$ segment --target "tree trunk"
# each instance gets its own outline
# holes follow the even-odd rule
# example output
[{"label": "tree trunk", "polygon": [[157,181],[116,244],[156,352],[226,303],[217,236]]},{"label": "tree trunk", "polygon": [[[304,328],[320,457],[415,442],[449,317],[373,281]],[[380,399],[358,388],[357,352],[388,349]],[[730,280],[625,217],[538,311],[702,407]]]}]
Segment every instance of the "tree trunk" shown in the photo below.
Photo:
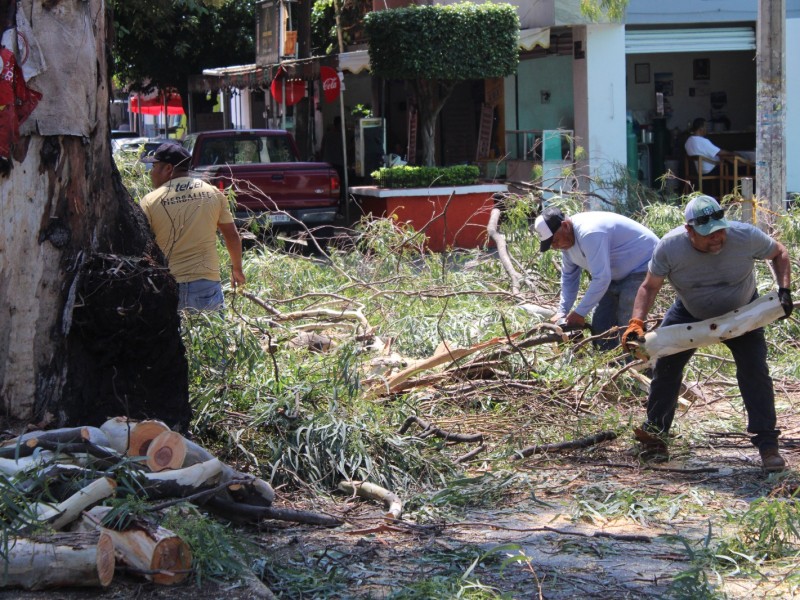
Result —
[{"label": "tree trunk", "polygon": [[434,166],[436,162],[436,127],[439,114],[453,90],[455,86],[455,82],[434,80],[416,80],[411,83],[413,94],[418,103],[419,115],[420,157],[419,163],[424,166]]},{"label": "tree trunk", "polygon": [[70,3],[21,0],[18,11],[30,22],[34,41],[31,56],[41,49],[41,71],[28,77],[28,86],[42,93],[42,99],[20,129],[21,137],[12,147],[12,170],[0,180],[0,387],[1,420],[58,425],[99,425],[110,415],[124,414],[134,418],[157,417],[174,427],[185,428],[189,422],[187,362],[179,333],[177,289],[151,236],[145,217],[126,192],[111,158],[108,115],[110,78],[107,69],[108,20],[103,0]]}]

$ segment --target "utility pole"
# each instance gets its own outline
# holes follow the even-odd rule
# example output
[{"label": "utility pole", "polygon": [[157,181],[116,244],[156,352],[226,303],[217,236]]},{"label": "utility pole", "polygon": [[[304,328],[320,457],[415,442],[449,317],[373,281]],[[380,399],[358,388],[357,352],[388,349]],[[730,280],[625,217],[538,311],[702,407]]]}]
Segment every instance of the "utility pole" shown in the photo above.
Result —
[{"label": "utility pole", "polygon": [[[343,79],[339,70],[341,87],[339,96],[341,128],[341,138],[344,164],[343,175],[343,180],[341,184],[344,188],[344,214],[346,225],[350,226],[350,209],[348,179],[348,168],[346,134],[346,126],[344,106],[344,98]],[[340,55],[344,53],[344,48],[341,23],[341,0],[334,0],[335,14],[335,20],[337,32],[339,51]]]},{"label": "utility pole", "polygon": [[786,99],[785,70],[785,0],[759,0],[757,27],[757,72],[756,181],[756,194],[758,199],[766,205],[767,211],[759,211],[758,222],[762,228],[774,220],[770,217],[785,208],[786,182],[785,103]]}]

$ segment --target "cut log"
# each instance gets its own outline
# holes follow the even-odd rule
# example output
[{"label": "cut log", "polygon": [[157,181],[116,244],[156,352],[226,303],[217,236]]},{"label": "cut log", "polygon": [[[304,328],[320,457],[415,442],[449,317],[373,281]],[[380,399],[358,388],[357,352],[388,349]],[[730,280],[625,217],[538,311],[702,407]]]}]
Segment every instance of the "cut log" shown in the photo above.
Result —
[{"label": "cut log", "polygon": [[115,417],[108,420],[100,426],[101,431],[106,435],[109,446],[122,454],[127,454],[130,443],[130,437],[136,422],[128,420],[127,417]]},{"label": "cut log", "polygon": [[0,587],[14,587],[33,590],[72,586],[89,587],[106,587],[111,583],[114,573],[114,545],[111,537],[101,532],[61,534],[42,538],[25,539],[19,538],[9,540],[7,551],[7,571],[0,575]]},{"label": "cut log", "polygon": [[118,531],[102,527],[100,523],[111,508],[107,507],[95,507],[82,519],[81,528],[89,530],[97,529],[111,538],[116,552],[121,561],[132,569],[157,584],[170,585],[182,582],[191,574],[192,555],[188,544],[173,532],[163,527],[135,526],[122,531]]},{"label": "cut log", "polygon": [[186,441],[179,433],[171,431],[164,431],[154,438],[147,449],[146,456],[146,464],[153,472],[157,472],[167,469],[177,469],[182,467],[187,453],[187,446]]},{"label": "cut log", "polygon": [[157,473],[144,473],[145,483],[144,482],[145,492],[150,499],[158,499],[170,497],[183,498],[198,491],[199,487],[213,481],[221,475],[223,465],[219,459],[213,458],[211,460],[181,469],[164,471]]},{"label": "cut log", "polygon": [[148,448],[152,441],[159,435],[164,432],[170,431],[169,427],[163,422],[156,420],[145,420],[135,424],[131,435],[130,442],[129,455],[138,456],[146,456]]},{"label": "cut log", "polygon": [[85,509],[114,494],[117,485],[115,481],[107,477],[103,477],[94,481],[66,500],[40,514],[40,520],[50,522],[53,528],[59,530],[76,520]]},{"label": "cut log", "polygon": [[740,336],[750,331],[767,325],[785,315],[784,310],[779,301],[777,292],[773,291],[744,306],[717,317],[694,323],[679,324],[660,327],[645,334],[644,343],[635,348],[634,354],[639,358],[653,362],[659,357],[671,355],[687,350],[707,346]]},{"label": "cut log", "polygon": [[361,497],[369,499],[378,500],[384,502],[385,508],[384,518],[388,520],[398,520],[402,514],[403,506],[403,502],[397,495],[382,487],[369,482],[351,481],[344,481],[339,483],[338,488],[343,491]]},{"label": "cut log", "polygon": [[123,454],[134,456],[145,456],[150,443],[160,434],[170,430],[166,424],[157,420],[146,420],[138,422],[129,420],[125,417],[115,417],[105,422],[100,428],[108,439],[108,445]]},{"label": "cut log", "polygon": [[9,440],[2,444],[2,456],[8,458],[10,457],[7,453],[9,449],[17,446],[21,446],[34,439],[43,440],[57,444],[69,444],[81,442],[90,442],[99,446],[108,446],[108,440],[106,436],[100,428],[85,426],[87,427],[78,427],[49,430],[41,430],[29,432],[12,440]]},{"label": "cut log", "polygon": [[[245,485],[245,491],[250,495],[248,503],[253,504],[270,506],[274,501],[275,497],[274,491],[268,483],[257,477],[239,472],[227,465],[223,464],[220,482],[231,481],[238,481],[249,480]],[[206,462],[215,458],[210,452],[201,446],[184,438],[186,449],[186,453],[183,464],[183,468],[202,462]]]}]

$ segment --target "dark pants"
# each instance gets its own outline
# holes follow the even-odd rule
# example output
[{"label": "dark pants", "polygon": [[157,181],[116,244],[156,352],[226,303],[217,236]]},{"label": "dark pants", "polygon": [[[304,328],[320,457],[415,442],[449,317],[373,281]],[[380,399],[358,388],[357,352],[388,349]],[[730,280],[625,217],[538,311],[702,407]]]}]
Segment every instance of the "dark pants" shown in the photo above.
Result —
[{"label": "dark pants", "polygon": [[592,316],[591,329],[593,335],[598,335],[616,326],[622,327],[623,329],[608,337],[595,340],[595,346],[602,351],[612,350],[619,346],[621,334],[627,326],[632,314],[634,302],[639,288],[646,276],[646,271],[640,272],[632,273],[620,280],[611,282],[608,289],[595,309]]},{"label": "dark pants", "polygon": [[[776,419],[773,384],[767,365],[767,347],[762,327],[732,339],[722,342],[731,350],[736,366],[736,374],[739,387],[748,417],[748,431],[753,434],[751,441],[756,447],[776,445],[780,431],[776,429]],[[668,433],[674,419],[684,367],[696,351],[692,349],[676,354],[659,358],[656,362],[648,400],[646,430],[656,433]],[[700,321],[688,312],[680,300],[676,300],[665,315],[662,326]]]}]

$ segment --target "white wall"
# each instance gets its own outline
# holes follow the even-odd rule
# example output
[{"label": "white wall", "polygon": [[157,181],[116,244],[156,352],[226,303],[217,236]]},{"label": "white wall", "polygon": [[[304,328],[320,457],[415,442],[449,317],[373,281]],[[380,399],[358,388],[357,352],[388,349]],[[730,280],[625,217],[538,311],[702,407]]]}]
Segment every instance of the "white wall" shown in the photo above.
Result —
[{"label": "white wall", "polygon": [[573,82],[575,109],[575,127],[576,143],[584,147],[588,155],[588,174],[593,177],[612,177],[617,165],[627,165],[626,126],[625,46],[624,26],[620,24],[592,25],[573,28],[573,40],[582,42],[585,53],[585,59],[575,59],[573,69]]},{"label": "white wall", "polygon": [[785,67],[786,91],[786,119],[785,123],[786,131],[786,186],[787,192],[800,193],[800,19],[788,19],[786,23],[786,63]]}]

